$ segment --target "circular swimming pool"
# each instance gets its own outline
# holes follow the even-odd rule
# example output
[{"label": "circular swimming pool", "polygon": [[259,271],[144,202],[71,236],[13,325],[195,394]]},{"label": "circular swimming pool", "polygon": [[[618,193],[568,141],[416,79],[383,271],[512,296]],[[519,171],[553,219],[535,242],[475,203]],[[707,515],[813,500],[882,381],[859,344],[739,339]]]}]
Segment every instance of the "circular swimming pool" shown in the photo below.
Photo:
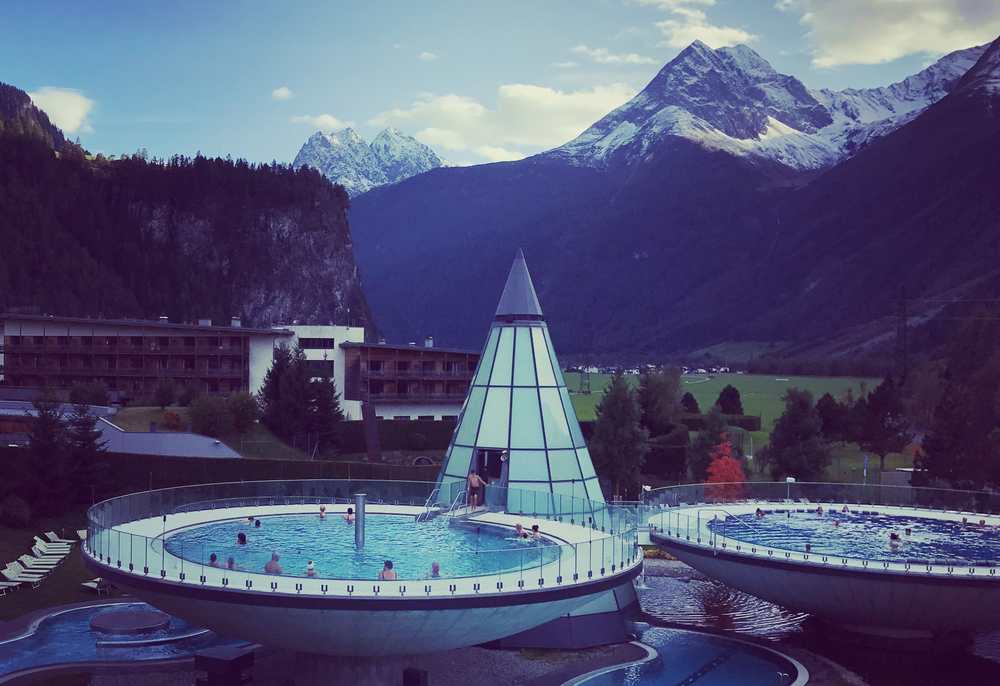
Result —
[{"label": "circular swimming pool", "polygon": [[[355,526],[334,512],[321,519],[317,514],[276,515],[260,517],[261,527],[250,525],[246,519],[216,521],[166,533],[165,544],[167,552],[198,565],[207,565],[213,552],[223,567],[231,556],[238,570],[262,572],[273,553],[278,553],[283,575],[306,577],[308,563],[312,560],[317,577],[341,579],[376,579],[386,560],[391,560],[399,579],[417,579],[430,577],[432,563],[438,562],[441,577],[477,576],[535,567],[552,561],[559,555],[559,547],[547,540],[527,541],[497,528],[482,526],[452,526],[442,518],[417,523],[413,516],[368,514],[365,523],[365,546],[359,551],[355,546]],[[246,536],[246,544],[236,542],[240,532]]]},{"label": "circular swimming pool", "polygon": [[937,518],[888,512],[878,508],[849,508],[844,512],[843,506],[825,509],[821,515],[813,508],[761,507],[761,516],[754,512],[739,514],[718,513],[707,525],[713,533],[754,545],[821,555],[894,562],[919,561],[941,561],[990,566],[1000,561],[1000,527],[992,518],[980,517],[967,518],[964,524],[959,517]]}]

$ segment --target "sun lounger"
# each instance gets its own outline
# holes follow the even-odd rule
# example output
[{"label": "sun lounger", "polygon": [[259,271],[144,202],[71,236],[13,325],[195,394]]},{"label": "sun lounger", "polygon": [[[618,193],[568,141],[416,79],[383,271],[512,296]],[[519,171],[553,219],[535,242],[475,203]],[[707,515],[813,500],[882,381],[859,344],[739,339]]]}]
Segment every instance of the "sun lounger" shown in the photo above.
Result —
[{"label": "sun lounger", "polygon": [[62,560],[70,554],[69,551],[65,551],[59,550],[60,551],[45,550],[40,547],[37,544],[32,547],[32,552],[36,557],[45,559]]},{"label": "sun lounger", "polygon": [[39,571],[51,570],[59,564],[62,560],[33,557],[30,555],[24,554],[19,557],[18,560],[25,568],[29,570],[33,568]]},{"label": "sun lounger", "polygon": [[53,532],[50,531],[43,534],[48,541],[52,543],[62,543],[70,545],[74,544],[78,541],[71,539],[63,539]]},{"label": "sun lounger", "polygon": [[86,589],[94,592],[100,595],[109,593],[109,586],[105,583],[101,577],[100,577],[81,583],[81,586]]},{"label": "sun lounger", "polygon": [[6,595],[7,592],[15,590],[21,585],[19,582],[5,581],[0,581],[0,596]]},{"label": "sun lounger", "polygon": [[48,554],[68,554],[72,549],[70,546],[62,544],[53,544],[42,539],[36,536],[34,539],[37,547]]},{"label": "sun lounger", "polygon": [[40,584],[43,576],[31,574],[27,574],[11,566],[8,566],[0,572],[8,581],[20,584],[30,584],[33,588],[37,588]]}]

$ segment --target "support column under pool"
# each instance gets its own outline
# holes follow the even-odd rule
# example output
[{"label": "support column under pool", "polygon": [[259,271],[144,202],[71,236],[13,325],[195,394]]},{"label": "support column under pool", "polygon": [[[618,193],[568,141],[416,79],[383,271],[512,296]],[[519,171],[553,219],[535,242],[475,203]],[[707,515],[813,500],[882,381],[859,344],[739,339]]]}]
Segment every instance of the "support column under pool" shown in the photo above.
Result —
[{"label": "support column under pool", "polygon": [[365,541],[365,513],[366,493],[357,493],[355,496],[355,543],[356,549],[363,549]]}]

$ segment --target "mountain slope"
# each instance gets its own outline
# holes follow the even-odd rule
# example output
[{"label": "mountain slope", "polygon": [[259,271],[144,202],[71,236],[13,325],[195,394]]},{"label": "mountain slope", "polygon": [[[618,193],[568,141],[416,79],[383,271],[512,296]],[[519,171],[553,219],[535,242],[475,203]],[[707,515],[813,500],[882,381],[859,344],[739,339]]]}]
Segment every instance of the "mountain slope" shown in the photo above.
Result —
[{"label": "mountain slope", "polygon": [[351,127],[325,134],[317,131],[305,142],[293,161],[293,167],[309,166],[316,169],[333,182],[342,185],[350,196],[358,195],[378,186],[397,182],[423,172],[442,166],[442,162],[431,148],[393,128],[384,129],[369,145]]},{"label": "mountain slope", "polygon": [[61,130],[51,123],[47,115],[33,104],[28,94],[13,86],[0,82],[0,133],[23,134],[39,138],[55,150],[61,150],[73,144],[67,142]]}]

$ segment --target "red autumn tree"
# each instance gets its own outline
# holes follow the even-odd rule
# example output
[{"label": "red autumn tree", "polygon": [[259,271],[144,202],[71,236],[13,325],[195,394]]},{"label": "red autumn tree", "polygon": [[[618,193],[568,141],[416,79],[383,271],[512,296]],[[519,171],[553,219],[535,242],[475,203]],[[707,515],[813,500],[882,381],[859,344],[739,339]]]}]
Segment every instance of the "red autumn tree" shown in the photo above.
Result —
[{"label": "red autumn tree", "polygon": [[722,502],[737,500],[743,497],[744,489],[743,484],[746,480],[740,461],[733,456],[732,445],[727,435],[723,433],[723,440],[712,450],[707,471],[707,483],[720,485],[708,487],[708,494],[710,498]]}]

